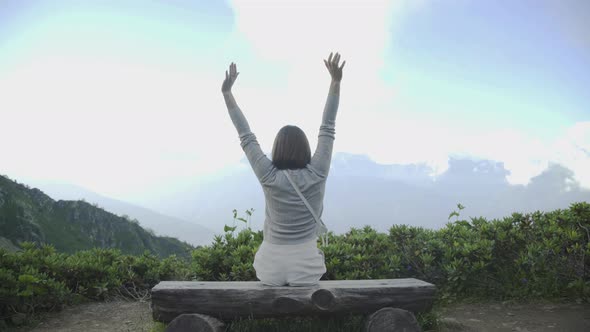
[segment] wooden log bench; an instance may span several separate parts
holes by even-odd
[[[368,315],[365,324],[365,331],[404,331],[409,332],[420,331],[414,313],[425,311],[431,308],[435,293],[435,285],[416,279],[392,279],[321,281],[317,285],[304,287],[274,286],[267,286],[258,281],[236,282],[180,281],[164,281],[153,287],[151,306],[154,320],[169,323],[167,331],[224,331],[224,321],[239,319],[247,319],[308,316],[321,317],[360,314]]]

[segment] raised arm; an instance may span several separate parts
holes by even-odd
[[[339,104],[340,84],[342,77],[342,70],[346,62],[345,60],[341,66],[337,66],[341,56],[337,53],[332,59],[332,52],[327,60],[323,60],[332,78],[326,103],[324,109],[319,133],[317,146],[314,154],[311,160],[310,165],[322,175],[327,176],[329,172],[334,141],[335,139],[335,121]]]
[[[261,149],[255,135],[251,131],[247,120],[238,106],[232,93],[231,88],[236,79],[239,74],[235,64],[231,62],[229,75],[226,70],[225,80],[222,85],[222,91],[227,108],[231,119],[238,132],[242,148],[244,151],[254,172],[261,184],[265,182],[273,167],[272,163],[266,156]]]

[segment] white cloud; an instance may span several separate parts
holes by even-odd
[[[448,156],[470,156],[500,161],[511,171],[507,181],[514,184],[526,184],[533,177],[541,173],[551,161],[561,163],[575,171],[578,180],[586,187],[590,188],[589,157],[575,147],[583,142],[584,125],[576,125],[557,141],[551,142],[545,138],[532,136],[516,130],[502,128],[485,130],[438,122],[413,113],[413,109],[395,96],[395,90],[381,79],[386,60],[395,42],[395,32],[411,11],[428,10],[428,1],[367,1],[363,2],[321,1],[261,1],[233,0],[232,4],[235,12],[237,33],[251,44],[261,62],[279,63],[288,74],[285,90],[276,90],[272,98],[283,107],[279,110],[270,107],[252,111],[264,114],[280,111],[283,115],[281,119],[274,118],[269,122],[278,128],[280,120],[296,122],[308,133],[311,144],[315,144],[319,115],[325,96],[329,79],[321,61],[332,50],[339,51],[347,62],[344,72],[341,100],[337,121],[335,150],[367,154],[378,163],[416,163],[425,162],[435,169],[435,176],[448,169]],[[272,141],[274,131],[265,132],[265,139]],[[253,89],[243,94],[263,94]],[[263,105],[254,98],[248,102]],[[264,119],[255,117],[257,122]]]
[[[250,112],[265,114],[275,114],[280,111],[281,116],[270,121],[276,129],[286,123],[294,123],[300,126],[307,132],[311,144],[315,142],[330,81],[330,77],[323,62],[332,51],[342,53],[342,59],[347,61],[344,73],[339,121],[357,123],[364,120],[365,115],[379,109],[391,95],[391,89],[380,79],[380,73],[384,65],[386,49],[388,45],[391,1],[369,1],[363,2],[329,1],[257,1],[235,0],[231,2],[235,12],[237,34],[249,42],[259,59],[259,66],[263,67],[265,62],[277,65],[277,69],[287,72],[284,82],[268,82],[285,88],[273,91],[273,105],[245,99],[249,105],[255,103],[260,106]],[[255,94],[258,99],[267,97],[264,91],[246,92],[245,87],[238,83],[236,94]],[[271,131],[264,138],[274,138],[275,131]],[[263,119],[253,114],[252,123]],[[243,72],[243,76],[256,74]]]
[[[566,131],[564,135],[553,143],[549,150],[553,152],[551,161],[552,160],[561,164],[572,170],[575,174],[574,178],[584,187],[590,189],[590,121],[576,123]]]
[[[33,62],[13,68],[0,76],[0,116],[3,121],[0,142],[11,142],[2,146],[0,171],[10,176],[72,182],[115,197],[131,197],[145,191],[157,192],[175,182],[208,174],[244,158],[237,135],[225,108],[219,88],[223,77],[223,62],[235,61],[241,73],[234,90],[237,99],[265,151],[270,151],[276,133],[284,124],[297,124],[307,133],[311,145],[315,145],[330,78],[322,60],[332,51],[339,51],[346,62],[340,107],[337,120],[335,151],[366,153],[379,163],[411,163],[426,162],[435,168],[437,175],[446,170],[449,155],[468,155],[502,161],[512,173],[508,180],[513,183],[525,183],[544,169],[549,161],[559,162],[572,169],[581,183],[590,189],[589,122],[577,123],[553,143],[515,131],[499,130],[483,132],[476,128],[452,127],[421,116],[396,97],[394,88],[383,81],[383,74],[392,40],[392,29],[403,20],[405,12],[423,8],[425,3],[410,1],[367,1],[354,3],[343,1],[259,1],[233,0],[232,4],[236,17],[235,31],[222,48],[224,54],[214,63],[195,65],[163,59],[161,63],[142,63],[142,58],[117,55],[115,48],[100,53],[70,53],[65,49],[39,52]]]

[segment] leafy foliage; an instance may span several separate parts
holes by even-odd
[[[378,232],[369,226],[358,229],[354,228],[342,235],[329,234],[329,245],[322,248],[326,258],[327,272],[322,279],[349,279],[418,278],[437,285],[438,300],[449,301],[467,297],[483,297],[496,299],[565,297],[590,302],[590,280],[588,268],[590,261],[590,203],[573,203],[569,209],[525,214],[515,213],[500,220],[488,220],[481,218],[460,219],[460,213],[465,208],[459,204],[459,212],[451,215],[457,219],[438,230],[402,225],[392,226],[387,233]],[[138,256],[126,255],[115,249],[91,249],[70,254],[57,252],[54,247],[27,242],[21,243],[22,251],[10,252],[0,249],[0,319],[16,313],[30,313],[40,310],[52,310],[79,298],[102,299],[125,290],[147,291],[161,280],[257,280],[252,264],[263,237],[262,231],[252,231],[249,222],[252,212],[245,218],[239,218],[234,210],[234,224],[222,235],[217,235],[211,245],[194,248],[190,259],[174,256],[162,259],[147,251]],[[432,317],[424,316],[421,320],[434,324]]]
[[[460,213],[465,207],[458,203],[459,212],[451,215],[458,218],[439,231],[403,225],[392,226],[387,234],[378,232],[369,226],[359,229],[353,228],[344,235],[330,234],[329,245],[323,248],[326,259],[327,272],[322,279],[340,280],[346,279],[417,278],[436,284],[440,299],[447,300],[473,296],[499,299],[516,298],[554,297],[563,296],[590,301],[590,280],[588,268],[590,260],[590,203],[573,203],[569,209],[526,214],[516,213],[500,220],[487,221],[483,218],[472,218],[460,221]],[[211,246],[199,248],[193,251],[192,271],[197,280],[257,280],[252,264],[254,256],[262,241],[262,231],[255,232],[247,228],[235,234],[231,227],[224,235],[217,236]]]
[[[52,245],[38,246],[30,241],[21,243],[22,251],[10,252],[0,248],[0,319],[9,317],[17,313],[33,314],[40,310],[52,310],[83,299],[102,300],[119,294],[132,295],[150,289],[162,280],[171,280],[186,279],[190,277],[189,262],[174,255],[161,259],[147,251],[138,256],[124,255],[117,249],[104,249],[98,248],[78,252],[74,254],[58,253]]]
[[[252,264],[254,260],[254,256],[262,242],[263,236],[262,231],[252,231],[249,225],[249,222],[253,209],[245,211],[248,215],[248,220],[237,216],[237,211],[233,209],[234,221],[233,227],[225,226],[226,234],[215,236],[213,243],[209,246],[202,247],[198,248],[192,252],[192,271],[194,271],[194,277],[198,280],[215,280],[222,281],[257,280]],[[234,234],[237,228],[236,221],[243,222],[247,227]]]

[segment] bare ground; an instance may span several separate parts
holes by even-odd
[[[441,309],[443,325],[447,326],[440,331],[501,331],[544,332],[548,331],[557,332],[565,332],[590,331],[590,304],[580,304],[573,302],[558,303],[554,302],[537,301],[530,303],[509,303],[505,302],[467,303],[455,304]]]
[[[68,307],[59,312],[51,313],[47,315],[34,327],[28,327],[12,330],[15,332],[25,331],[40,332],[56,332],[60,331],[77,332],[103,332],[107,331],[118,332],[150,332],[154,323],[152,319],[150,306],[149,302],[130,301],[122,300],[116,300],[111,302],[92,302]]]
[[[543,332],[547,331],[556,332],[565,332],[590,331],[590,304],[543,302],[537,301],[532,303],[520,304],[513,304],[504,302],[472,303],[465,303],[450,305],[440,310],[442,318],[442,331],[500,331]],[[121,332],[134,331],[149,332],[152,328],[153,324],[149,302],[134,302],[119,300],[111,302],[98,302],[88,303],[66,308],[60,312],[49,314],[38,324],[34,327],[22,328],[15,331],[54,332],[60,331],[83,332],[98,332],[108,331]]]

